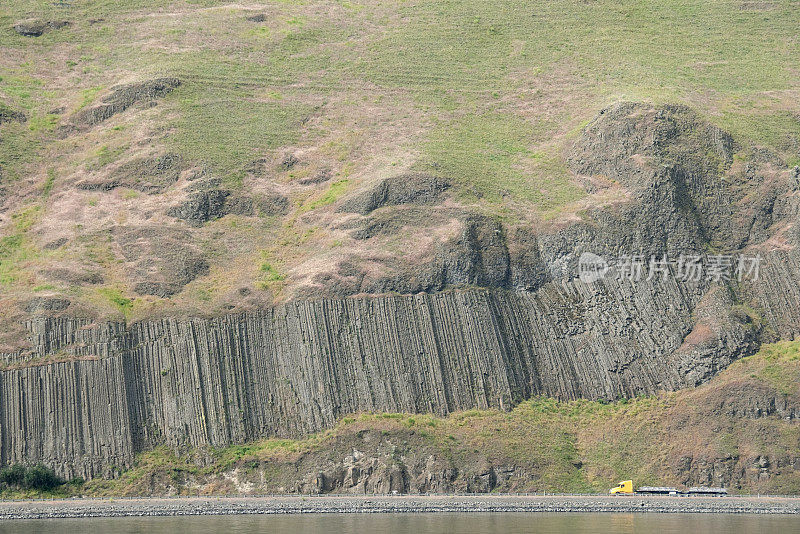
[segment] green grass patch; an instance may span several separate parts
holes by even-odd
[[[27,125],[13,122],[2,125],[0,132],[0,167],[3,181],[15,181],[24,175],[26,166],[36,160],[41,144],[40,140],[28,129]]]
[[[93,160],[86,166],[90,170],[98,170],[118,160],[125,152],[128,148],[128,146],[122,146],[110,147],[107,145],[102,145],[93,152]]]
[[[56,177],[56,171],[52,168],[48,168],[46,177],[45,181],[42,186],[42,195],[45,199],[48,198],[54,186]]]
[[[24,271],[25,263],[38,257],[40,252],[27,237],[26,233],[40,218],[42,207],[35,203],[12,214],[9,234],[0,238],[0,285],[11,285],[20,280]]]
[[[302,211],[308,211],[312,210],[335,203],[347,191],[350,180],[348,179],[344,179],[333,182],[325,192],[320,196],[310,201],[303,205]]]
[[[262,289],[269,289],[279,285],[285,280],[286,275],[279,270],[271,259],[273,255],[268,251],[262,251],[261,255],[262,261],[259,267],[260,278],[257,282],[257,286]]]
[[[264,275],[264,280],[269,282],[274,281],[280,281],[285,279],[285,275],[281,274],[273,265],[267,262],[265,262],[260,265],[259,269]]]
[[[177,131],[167,139],[176,150],[191,160],[205,163],[224,176],[239,171],[266,151],[296,142],[299,137],[302,124],[311,107],[295,102],[256,101],[251,93],[229,90],[213,90],[197,87],[182,91],[179,102],[181,116],[175,125]]]
[[[98,288],[98,293],[103,297],[125,316],[129,315],[133,308],[133,303],[132,299],[125,297],[119,289],[113,288]]]
[[[93,103],[99,93],[103,90],[103,86],[96,86],[83,89],[80,93],[80,98],[77,107],[76,111],[87,107]]]
[[[581,189],[569,183],[569,174],[559,158],[530,150],[538,128],[512,115],[491,113],[479,115],[470,114],[453,121],[442,122],[432,130],[425,145],[426,160],[422,167],[456,181],[463,193],[484,199],[493,203],[522,200],[533,203],[544,209],[552,209],[580,197]]]
[[[500,201],[505,193],[524,198],[531,197],[525,174],[518,167],[523,159],[532,155],[528,147],[532,144],[531,127],[523,121],[514,116],[493,115],[468,115],[455,121],[443,123],[433,129],[425,146],[430,166],[438,172],[454,180],[463,188],[479,197],[485,197],[492,201]]]
[[[785,341],[765,346],[761,351],[765,360],[765,364],[758,375],[763,380],[772,385],[783,395],[800,395],[800,390],[798,386],[800,382],[800,341]]]
[[[773,150],[783,157],[787,165],[791,166],[800,164],[800,114],[790,112],[783,110],[774,110],[769,107],[762,108],[740,105],[726,110],[719,121],[720,126],[730,131],[740,139],[748,139]]]

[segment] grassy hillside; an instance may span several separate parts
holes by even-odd
[[[568,171],[561,156],[566,142],[603,106],[626,99],[687,103],[746,143],[768,147],[790,164],[800,163],[799,11],[794,1],[631,2],[527,1],[281,1],[233,4],[202,0],[157,3],[138,0],[57,2],[8,0],[0,8],[0,104],[25,115],[25,122],[5,121],[0,125],[0,183],[4,197],[0,212],[0,282],[6,295],[27,298],[34,294],[64,293],[87,310],[134,317],[175,310],[221,311],[239,285],[259,289],[266,301],[292,295],[286,292],[350,252],[391,255],[416,246],[411,242],[375,244],[366,252],[336,227],[335,202],[363,185],[412,168],[451,178],[459,204],[510,220],[531,223],[567,217],[597,201]],[[114,229],[175,223],[158,213],[181,197],[182,192],[144,193],[124,186],[90,191],[74,187],[84,179],[105,179],[135,158],[162,153],[177,154],[186,167],[203,168],[231,190],[279,192],[290,200],[286,216],[251,218],[231,214],[191,233],[211,268],[169,299],[137,295]],[[184,84],[153,106],[142,104],[77,135],[60,136],[59,129],[77,113],[96,105],[115,86],[161,76],[177,76]],[[28,19],[71,22],[37,37],[19,35],[12,26]],[[54,266],[73,265],[83,278],[53,275]],[[323,174],[331,178],[310,186],[302,182]],[[297,164],[281,165],[287,153],[297,155]],[[91,284],[81,281],[95,272],[103,279]],[[253,174],[256,163],[267,171]]]

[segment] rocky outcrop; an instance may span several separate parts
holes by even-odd
[[[35,313],[45,311],[45,312],[62,311],[68,308],[70,304],[70,300],[64,298],[50,297],[36,297],[27,302],[24,310],[29,313]]]
[[[362,293],[369,294],[435,292],[451,287],[476,286],[517,290],[535,290],[551,279],[539,248],[537,237],[529,228],[515,227],[508,230],[495,218],[468,212],[455,212],[461,229],[458,234],[436,246],[431,259],[409,265],[393,258],[369,259],[380,262],[387,268],[379,270],[363,268],[356,257],[341,262],[335,273],[322,273],[315,278],[315,286],[306,288],[305,295],[328,295],[343,296]],[[406,227],[418,230],[429,224],[440,223],[442,218],[414,208],[406,208],[398,212],[384,211],[372,215],[364,221],[358,221],[358,227],[350,233],[353,238],[363,240],[394,234]]]
[[[4,123],[11,122],[19,122],[21,123],[27,121],[27,116],[22,112],[11,108],[4,103],[0,102],[0,126]]]
[[[94,285],[102,283],[104,279],[100,273],[96,271],[80,267],[76,268],[58,267],[57,268],[47,269],[42,272],[45,277],[51,280],[65,282],[71,285],[76,286]]]
[[[774,176],[773,161],[768,156],[756,155],[738,170],[732,169],[733,155],[737,147],[729,134],[705,122],[688,107],[673,105],[654,107],[638,103],[623,103],[608,108],[589,124],[574,145],[569,156],[570,167],[579,175],[609,179],[621,183],[631,193],[631,202],[617,210],[590,210],[587,216],[597,231],[595,241],[609,249],[620,248],[642,252],[646,255],[667,253],[675,257],[686,251],[700,251],[708,247],[731,252],[761,242],[769,236],[763,229],[769,228],[776,220],[773,208],[777,198],[785,194],[787,186]]]
[[[2,372],[2,461],[45,461],[66,475],[93,476],[101,465],[128,465],[134,452],[158,445],[226,445],[272,435],[299,436],[331,426],[343,415],[361,411],[429,412],[443,414],[471,408],[509,406],[532,395],[613,399],[694,385],[728,365],[757,335],[752,326],[734,319],[715,333],[700,358],[678,350],[694,326],[693,313],[707,289],[681,286],[670,279],[639,283],[610,279],[591,284],[550,282],[534,293],[474,290],[405,296],[292,302],[269,310],[211,319],[164,318],[126,325],[117,323],[94,325],[72,319],[42,318],[30,323],[32,351],[2,356],[8,369]],[[60,442],[65,416],[75,424],[69,448]],[[73,360],[37,366],[36,361],[58,353]]]
[[[777,248],[770,241],[782,227],[795,228],[800,198],[792,191],[790,173],[777,158],[757,149],[735,161],[734,153],[741,150],[729,134],[710,124],[684,105],[653,106],[639,103],[622,103],[602,111],[584,130],[568,152],[568,163],[573,172],[592,187],[616,187],[623,199],[608,207],[588,207],[571,223],[547,228],[507,227],[497,219],[464,209],[432,208],[425,205],[438,201],[447,184],[430,175],[403,175],[383,181],[343,201],[338,210],[367,216],[350,220],[343,226],[354,229],[350,236],[359,240],[387,237],[409,231],[448,226],[459,229],[413,256],[415,261],[355,254],[310,279],[310,284],[298,291],[298,295],[339,296],[364,293],[407,293],[440,291],[448,287],[471,285],[533,291],[549,280],[570,280],[576,276],[580,255],[590,252],[611,260],[635,254],[647,261],[652,257],[676,260],[682,256],[717,254],[762,254]],[[779,242],[786,241],[785,253],[797,247],[797,236],[785,231]],[[774,281],[793,279],[778,274]],[[773,268],[783,268],[775,261]]]
[[[184,286],[199,276],[208,272],[210,266],[201,251],[192,243],[191,234],[184,230],[166,227],[145,226],[143,227],[118,227],[114,229],[114,239],[120,250],[124,261],[124,266],[134,283],[133,288],[136,293],[168,297],[181,291]]]
[[[441,178],[423,173],[412,173],[392,177],[382,180],[377,184],[345,201],[340,207],[338,211],[358,213],[365,215],[381,207],[408,204],[431,204],[439,201],[442,193],[450,187],[450,183]]]
[[[61,134],[65,135],[73,131],[84,131],[127,109],[137,103],[161,98],[170,93],[182,83],[179,79],[172,77],[165,77],[146,81],[118,86],[113,88],[112,92],[103,98],[100,104],[80,110],[71,117],[69,125],[61,129]]]
[[[88,178],[75,184],[78,189],[94,191],[98,190],[109,191],[119,187],[125,187],[149,194],[157,194],[163,192],[178,180],[183,169],[182,159],[177,154],[166,154],[137,158],[121,164],[108,174],[99,179]]]
[[[193,192],[189,198],[180,204],[169,209],[166,214],[174,217],[185,220],[191,225],[195,226],[199,226],[208,221],[222,217],[226,214],[225,206],[227,198],[231,195],[230,191],[217,189]]]
[[[354,434],[344,433],[327,444],[328,451],[305,454],[296,462],[297,480],[296,485],[283,488],[289,492],[307,494],[335,493],[368,494],[409,493],[415,494],[467,492],[472,493],[487,493],[497,489],[508,491],[515,489],[517,480],[525,480],[531,473],[519,466],[495,466],[479,455],[471,462],[458,466],[422,435],[414,430],[387,432],[376,430],[361,430]]]
[[[788,395],[777,392],[772,388],[753,380],[729,383],[713,392],[708,398],[705,408],[709,414],[722,414],[726,416],[737,418],[749,418],[753,419],[774,416],[789,420],[800,419],[800,398],[796,395]]]
[[[187,199],[179,204],[168,209],[167,214],[173,217],[184,220],[192,226],[200,226],[206,222],[217,219],[229,214],[248,216],[258,215],[265,216],[284,215],[287,211],[289,204],[287,197],[278,194],[240,195],[235,194],[231,191],[214,187],[202,188],[191,193]]]
[[[164,317],[128,324],[93,324],[73,318],[40,317],[29,322],[31,350],[1,355],[5,370],[0,371],[0,462],[45,462],[66,476],[94,476],[131,463],[134,453],[164,444],[174,447],[221,446],[271,436],[300,436],[332,426],[343,415],[362,411],[447,413],[473,408],[506,407],[537,394],[561,398],[615,399],[702,384],[737,359],[754,352],[765,335],[790,338],[800,333],[800,235],[796,227],[800,197],[785,187],[789,176],[766,157],[735,169],[731,137],[705,124],[685,108],[622,104],[609,109],[589,125],[570,153],[570,164],[578,174],[622,182],[630,200],[608,209],[589,209],[581,220],[546,232],[503,225],[498,219],[460,209],[449,210],[457,230],[438,243],[425,264],[368,270],[349,258],[317,278],[309,299],[218,318]],[[210,268],[186,229],[120,226],[113,234],[137,293],[169,297]],[[626,253],[670,258],[711,250],[762,255],[760,277],[683,280],[674,274],[628,280],[617,265],[597,281],[578,279],[578,258],[586,251],[612,259]],[[356,222],[352,236],[364,241],[399,230],[405,223],[423,218],[425,204],[439,201],[447,185],[425,174],[387,180],[341,204]],[[356,459],[304,482],[321,490],[346,487],[407,488],[413,479],[387,462]],[[233,193],[211,195],[207,187],[174,215],[201,223],[227,212]],[[724,408],[737,413],[789,413],[790,407],[756,401]],[[501,475],[498,467],[470,474],[469,487],[490,491]],[[433,477],[425,487],[446,487],[448,476],[436,466]],[[405,295],[344,297],[356,293]],[[262,211],[254,195],[250,208]]]
[[[28,37],[38,37],[49,31],[63,28],[69,25],[70,21],[60,20],[46,21],[34,19],[17,22],[13,27],[14,31],[20,35]]]

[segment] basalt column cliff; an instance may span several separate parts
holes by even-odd
[[[271,436],[298,437],[329,427],[346,414],[368,411],[446,414],[475,407],[505,409],[536,394],[560,398],[617,399],[700,385],[737,359],[753,353],[764,340],[792,338],[800,332],[799,196],[792,171],[768,153],[756,152],[746,161],[735,160],[738,148],[730,136],[683,107],[622,104],[603,111],[583,132],[568,154],[570,169],[593,187],[619,187],[625,199],[609,205],[590,208],[568,223],[537,228],[508,225],[464,207],[438,207],[449,187],[446,179],[419,174],[386,180],[348,196],[336,208],[347,217],[346,228],[362,242],[397,230],[380,211],[393,209],[391,220],[407,223],[422,213],[447,210],[455,232],[420,261],[375,272],[346,259],[306,282],[288,302],[206,318],[169,314],[130,322],[89,319],[71,312],[69,298],[37,296],[29,300],[19,347],[0,355],[0,463],[43,462],[65,477],[111,476],[132,463],[135,453],[160,445],[221,446]],[[729,275],[685,280],[676,275],[627,277],[614,265],[598,280],[581,281],[577,263],[583,252],[609,259],[635,254],[647,259],[694,255],[759,258],[758,271],[740,277],[732,265]]]

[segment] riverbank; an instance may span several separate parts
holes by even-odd
[[[620,497],[584,495],[568,496],[491,495],[411,496],[327,496],[222,497],[148,498],[114,499],[79,499],[40,501],[12,501],[0,502],[0,520],[23,519],[169,516],[271,514],[365,513],[517,512],[704,513],[762,514],[800,514],[800,498],[786,497],[715,497],[633,496]]]

